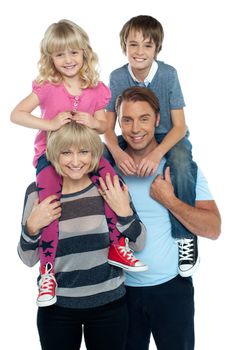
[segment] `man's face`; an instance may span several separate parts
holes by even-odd
[[[129,101],[123,101],[120,108],[119,119],[119,123],[121,128],[122,134],[130,149],[137,152],[141,153],[148,152],[156,146],[156,142],[154,136],[155,126],[157,126],[159,121],[159,117],[154,111],[148,102],[144,101],[139,101],[135,102]]]

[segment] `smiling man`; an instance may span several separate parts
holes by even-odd
[[[194,290],[191,277],[185,278],[180,276],[178,272],[178,247],[171,235],[171,225],[169,212],[175,216],[192,234],[212,239],[217,239],[220,233],[221,219],[218,209],[210,193],[206,179],[198,168],[195,206],[191,206],[182,201],[175,195],[170,175],[170,167],[164,168],[166,160],[162,158],[155,175],[139,177],[136,168],[134,176],[127,176],[120,172],[130,191],[136,209],[140,218],[147,228],[147,238],[145,248],[140,252],[135,254],[138,258],[143,260],[149,267],[148,271],[133,274],[126,271],[127,298],[130,322],[128,337],[127,350],[145,350],[149,348],[150,335],[152,334],[158,350],[194,350]],[[125,151],[134,161],[137,167],[158,144],[154,136],[154,132],[159,123],[159,103],[157,98],[150,89],[141,87],[129,87],[117,99],[116,108],[120,127],[124,138],[127,144]]]

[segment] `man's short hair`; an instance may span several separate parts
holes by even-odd
[[[158,114],[160,110],[159,101],[156,95],[150,89],[145,87],[133,86],[134,87],[130,87],[123,91],[123,93],[117,97],[115,107],[117,115],[119,116],[121,106],[124,101],[131,102],[133,102],[144,101],[148,103],[154,111],[156,115]]]

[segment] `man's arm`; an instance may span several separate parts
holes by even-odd
[[[150,194],[152,198],[158,201],[168,209],[189,231],[196,235],[212,239],[217,239],[220,234],[221,230],[221,219],[220,214],[215,201],[211,200],[202,200],[196,201],[195,208],[183,202],[175,196],[173,187],[171,181],[170,174],[170,170],[168,166],[165,171],[165,179],[161,176],[157,176],[151,185]]]

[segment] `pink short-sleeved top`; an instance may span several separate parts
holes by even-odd
[[[108,102],[111,97],[111,93],[109,88],[104,84],[99,81],[96,87],[83,89],[81,96],[73,96],[68,92],[63,84],[56,85],[51,83],[47,82],[41,85],[33,81],[32,86],[32,90],[38,97],[40,101],[41,117],[44,119],[53,119],[58,113],[66,111],[77,111],[84,112],[88,113],[92,115],[97,111],[105,108]],[[46,138],[47,132],[39,130],[36,136],[34,144],[35,155],[33,161],[33,165],[37,167],[37,163],[40,156],[45,153],[46,147]]]

